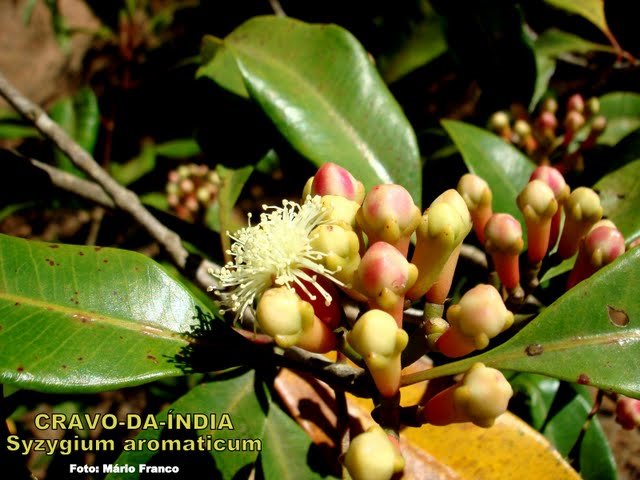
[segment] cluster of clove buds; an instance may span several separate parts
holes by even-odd
[[[569,287],[581,281],[625,251],[622,235],[609,220],[601,220],[602,210],[597,193],[583,186],[571,192],[561,173],[551,166],[538,166],[516,201],[523,214],[529,244],[524,262],[519,261],[524,245],[522,225],[509,214],[492,212],[492,191],[484,180],[474,174],[463,175],[457,187],[440,194],[422,214],[405,188],[396,184],[377,185],[366,193],[364,185],[343,168],[330,162],[321,166],[304,188],[302,205],[285,200],[282,207],[265,207],[259,222],[232,235],[231,261],[213,275],[219,282],[215,289],[223,308],[239,317],[249,308],[254,311],[258,327],[284,349],[296,346],[319,354],[336,350],[368,371],[383,402],[398,398],[403,367],[432,350],[454,359],[488,347],[491,340],[512,326],[515,317],[504,302],[527,289],[521,288],[521,263],[526,263],[527,278],[536,278],[542,261],[557,244],[557,254],[566,259],[578,253],[574,268],[569,277]],[[506,409],[513,390],[501,372],[477,362],[465,374],[415,408],[413,424],[445,425],[458,422],[469,422],[488,428]],[[345,465],[353,479],[390,478],[403,467],[394,434],[377,427],[354,438],[344,459]],[[463,242],[472,229],[489,255],[501,283],[476,285],[444,310]],[[414,335],[422,337],[418,354],[402,355],[412,340],[403,325],[405,310],[416,301],[425,301],[425,317]],[[352,318],[345,314],[344,303],[358,304],[362,313]]]
[[[216,200],[220,186],[220,179],[217,173],[209,169],[208,165],[187,164],[169,172],[166,187],[167,202],[172,211],[181,219],[189,221],[198,221],[203,217],[207,210]]]
[[[510,112],[502,111],[496,112],[489,118],[488,128],[508,142],[515,145],[522,150],[537,163],[543,165],[554,164],[563,174],[573,170],[580,171],[584,169],[583,153],[594,147],[598,138],[606,129],[607,119],[603,115],[599,115],[600,107],[599,99],[595,96],[586,100],[579,93],[568,97],[560,123],[558,103],[555,98],[550,97],[541,102],[535,116],[531,119],[525,108],[517,104],[513,105]]]

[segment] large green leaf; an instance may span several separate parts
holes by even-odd
[[[275,404],[271,404],[266,424],[261,459],[261,467],[265,480],[288,480],[330,478],[335,478],[330,475],[321,473],[312,469],[312,465],[328,465],[324,462],[314,462],[311,449],[313,448],[311,440],[298,424],[294,421]]]
[[[225,45],[223,40],[211,35],[207,35],[202,39],[201,52],[201,65],[197,72],[197,78],[205,77],[215,81],[219,86],[240,97],[249,98],[249,94],[245,86],[241,72],[239,70],[233,54]]]
[[[598,139],[599,143],[610,145],[614,145],[624,137],[636,129],[640,128],[640,94],[632,92],[613,92],[600,97],[600,114],[605,116],[608,121],[606,129]]]
[[[547,91],[550,80],[554,73],[556,68],[556,60],[547,55],[536,53],[536,81],[533,95],[529,104],[529,110],[532,111]]]
[[[597,43],[585,39],[574,34],[562,31],[554,28],[550,28],[539,35],[534,44],[535,53],[552,57],[556,57],[563,54],[572,52],[579,53],[588,53],[594,51],[601,51],[613,53],[616,51],[611,46]]]
[[[620,257],[610,265],[568,291],[510,340],[483,354],[428,370],[426,374],[407,376],[403,383],[410,383],[420,377],[421,380],[464,372],[475,362],[482,362],[496,368],[542,374],[576,383],[587,384],[640,399],[640,379],[636,374],[640,366],[640,300],[637,294],[637,287],[640,280],[640,249],[635,248]]]
[[[549,416],[546,421],[542,432],[563,456],[576,457],[571,459],[585,480],[612,480],[617,478],[615,461],[609,443],[596,416],[591,419],[586,431],[582,433],[583,427],[588,418],[593,405],[593,400],[589,391],[581,385],[571,385],[562,383],[548,412]]]
[[[581,16],[588,20],[604,32],[608,30],[604,9],[604,0],[546,0],[546,2],[556,7]]]
[[[618,169],[599,180],[593,187],[599,192],[605,216],[614,222],[625,238],[628,243],[640,235],[640,158]]]
[[[172,279],[152,260],[137,253],[108,248],[63,245],[29,241],[2,235],[0,239],[0,311],[0,381],[36,390],[56,392],[86,392],[106,390],[144,383],[158,378],[181,375],[184,369],[174,360],[188,343],[182,334],[188,332],[196,324],[198,315],[208,314],[206,308],[197,303],[184,287]]]
[[[488,131],[466,123],[450,120],[443,120],[442,124],[458,148],[470,172],[482,177],[489,185],[493,193],[493,211],[510,213],[524,225],[524,219],[514,200],[527,183],[535,167],[527,157],[514,147]]]
[[[318,166],[329,161],[337,163],[348,169],[369,188],[380,183],[398,183],[404,185],[418,204],[421,198],[421,172],[420,159],[414,131],[397,103],[378,74],[367,53],[355,38],[347,31],[335,25],[311,25],[287,18],[265,16],[251,19],[232,32],[224,41],[224,46],[233,53],[247,90],[293,147]]]
[[[257,394],[257,389],[264,391],[264,387],[260,382],[256,382],[254,371],[249,371],[241,375],[227,379],[199,385],[159,413],[156,418],[160,428],[142,430],[134,439],[135,445],[141,448],[123,452],[116,461],[116,465],[165,464],[176,465],[180,467],[181,478],[215,478],[232,479],[242,468],[250,468],[257,458],[261,449],[267,448],[263,439],[266,419],[266,413]],[[183,452],[182,456],[165,451],[150,451],[146,446],[149,440],[179,439],[185,447],[189,440],[196,440],[196,434],[219,448]],[[169,415],[175,419],[179,417],[193,418],[196,413],[209,415],[216,414],[215,420],[204,428],[183,430],[166,427]],[[128,474],[109,474],[107,480],[132,480],[141,478],[139,472]],[[224,414],[231,420],[233,429],[229,429]],[[246,448],[235,448],[236,443]]]

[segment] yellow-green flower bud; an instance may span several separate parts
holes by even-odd
[[[398,449],[391,441],[388,436],[380,426],[375,425],[353,439],[345,455],[344,464],[353,480],[390,480],[397,473],[401,472],[404,468],[405,463]]]
[[[509,400],[513,394],[512,388],[501,372],[495,369],[486,367],[483,363],[475,363],[466,373],[461,381],[457,384],[444,390],[429,400],[423,411],[423,420],[436,425],[444,425],[463,422],[471,422],[480,427],[488,428],[494,424],[496,418],[504,413],[507,409]]]
[[[549,245],[552,218],[556,213],[558,209],[558,204],[553,191],[546,183],[541,180],[531,180],[525,187],[517,198],[517,203],[524,216],[527,229],[528,239],[528,255],[529,261],[533,264],[540,262],[546,255]]]
[[[353,328],[348,334],[347,339],[349,343],[363,358],[380,393],[387,398],[396,395],[400,385],[401,367],[400,355],[408,343],[408,336],[406,332],[397,326],[396,320],[389,314],[381,310],[374,309],[367,312],[358,319]]]
[[[316,250],[325,254],[319,261],[325,268],[333,272],[332,276],[341,282],[346,285],[351,285],[355,273],[360,263],[360,257],[359,253],[360,243],[357,234],[339,225],[329,225],[325,224],[317,227],[311,232],[311,246]]]
[[[565,221],[558,248],[559,255],[563,258],[568,258],[572,256],[577,252],[580,240],[598,220],[602,218],[603,211],[598,194],[591,189],[586,187],[579,187],[571,193],[564,205]]]
[[[416,247],[411,261],[418,269],[418,278],[413,286],[407,293],[407,297],[414,300],[425,294],[433,285],[438,278],[447,261],[456,248],[460,245],[472,227],[471,217],[465,201],[456,190],[451,189],[445,192],[436,199],[423,215],[416,231],[417,238]]]
[[[457,329],[462,335],[473,338],[476,348],[483,349],[487,347],[491,339],[507,329],[513,324],[514,316],[505,306],[499,293],[493,286],[485,284],[479,284],[465,293],[457,304],[450,307],[447,312],[447,319],[453,328]]]
[[[301,300],[295,292],[286,287],[277,287],[265,291],[258,303],[256,310],[256,319],[261,329],[267,334],[274,338],[275,342],[282,348],[288,348],[295,345],[300,339],[304,332],[312,327],[314,322],[314,311],[312,306],[307,302]]]
[[[321,197],[321,203],[327,210],[327,216],[333,224],[336,224],[355,231],[357,226],[356,221],[356,214],[360,207],[358,203],[350,200],[346,198],[334,195],[325,195]]]
[[[465,202],[467,206],[471,216],[475,233],[481,244],[485,242],[484,233],[485,225],[493,213],[492,208],[492,192],[486,181],[480,177],[473,174],[469,173],[462,176],[459,181],[457,186],[457,190]]]

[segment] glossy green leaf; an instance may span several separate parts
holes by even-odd
[[[52,106],[50,113],[51,118],[65,129],[65,130],[86,152],[93,153],[97,140],[100,127],[100,115],[97,97],[89,87],[83,87],[72,97],[65,97]],[[71,161],[65,154],[56,149],[54,154],[59,167],[63,169],[74,173],[80,176],[85,176]]]
[[[543,54],[536,53],[536,81],[534,91],[529,107],[530,111],[534,110],[539,101],[541,100],[547,91],[549,82],[555,71],[556,67],[556,61],[552,58]]]
[[[181,375],[184,369],[175,359],[188,343],[184,336],[197,323],[197,317],[208,311],[197,303],[184,287],[172,279],[154,262],[147,257],[133,252],[107,248],[63,245],[29,241],[2,235],[0,239],[0,311],[0,381],[31,389],[52,392],[89,392],[107,390],[145,383],[158,378]]]
[[[523,393],[527,398],[527,402],[529,409],[530,423],[532,427],[538,430],[542,428],[544,424],[560,384],[559,380],[540,375],[525,373],[518,373],[510,382],[514,391]]]
[[[608,26],[606,20],[604,9],[604,0],[544,0],[548,3],[556,7],[581,16],[589,21],[604,32],[608,32]]]
[[[573,256],[560,262],[559,264],[555,265],[547,270],[540,279],[541,284],[546,282],[558,276],[568,272],[572,269],[574,264],[575,264],[576,256]]]
[[[166,422],[160,429],[144,429],[133,439],[143,447],[136,450],[124,451],[114,463],[119,465],[166,464],[176,465],[180,467],[181,478],[213,478],[232,479],[242,469],[253,464],[260,453],[260,448],[264,449],[266,440],[263,440],[266,418],[266,414],[256,393],[256,389],[265,389],[260,383],[256,384],[254,371],[248,371],[242,375],[197,386],[161,412],[156,417],[157,423]],[[186,446],[185,439],[196,440],[196,436],[212,442],[213,449],[200,450],[183,452],[182,456],[173,456],[166,450],[159,452],[150,451],[145,445],[149,440],[178,439]],[[204,428],[198,429],[174,429],[166,428],[169,415],[175,419],[181,416],[192,419],[195,413],[205,413],[210,420],[209,414],[214,414],[216,419]],[[130,474],[109,474],[107,480],[132,480],[145,477],[137,472]],[[231,420],[233,429],[229,429],[224,414]],[[240,448],[236,448],[237,441]]]
[[[391,83],[396,81],[418,68],[423,66],[434,60],[448,50],[440,18],[432,11],[423,19],[412,27],[408,36],[392,53],[381,56],[378,61],[380,71],[386,82]]]
[[[109,169],[112,176],[116,180],[121,184],[127,186],[134,182],[153,170],[156,164],[156,151],[153,143],[146,143],[142,145],[142,150],[139,155],[125,163],[119,163],[113,162],[109,164]]]
[[[237,226],[232,219],[232,212],[236,202],[243,188],[253,171],[253,166],[248,166],[237,169],[230,169],[218,164],[216,169],[221,181],[221,186],[218,195],[218,201],[219,207],[218,211],[219,217],[219,227],[221,232],[231,231],[235,231]],[[228,242],[228,238],[225,234],[223,241]],[[230,247],[227,245],[224,251]]]
[[[331,478],[335,478],[330,475],[321,473],[312,469],[312,465],[328,465],[323,462],[312,462],[313,456],[311,450],[313,446],[311,440],[298,424],[279,408],[276,404],[271,404],[265,428],[262,453],[260,458],[262,470],[265,480],[289,480]]]
[[[369,188],[380,183],[398,183],[404,185],[418,204],[421,198],[421,165],[415,134],[400,107],[390,93],[360,43],[347,31],[335,25],[312,25],[281,17],[256,17],[241,25],[224,40],[225,47],[232,51],[251,97],[257,102],[292,146],[317,166],[329,161],[342,165]]]
[[[535,41],[534,46],[536,53],[547,56],[554,57],[567,53],[588,53],[594,51],[599,51],[615,53],[615,49],[609,45],[599,44],[585,39],[574,34],[562,31],[554,28],[550,28],[539,35]]]
[[[624,236],[627,243],[640,236],[640,158],[605,176],[594,185],[594,189],[598,191],[605,216],[614,222]]]
[[[482,362],[492,367],[523,372],[537,373],[576,383],[588,384],[606,390],[618,392],[631,397],[640,398],[640,378],[634,374],[640,367],[640,300],[637,294],[637,286],[640,281],[640,248],[629,251],[588,279],[578,284],[558,299],[511,339],[487,352],[470,358],[431,369],[421,379],[436,378],[440,376],[464,372],[475,362]]]
[[[576,457],[571,459],[578,468],[584,480],[595,480],[616,479],[616,464],[608,441],[596,416],[589,423],[586,430],[582,435],[583,426],[587,420],[593,405],[593,399],[589,391],[581,385],[562,384],[549,410],[549,415],[542,432],[563,456]]]
[[[600,97],[600,114],[605,116],[608,121],[606,129],[599,138],[597,142],[608,145],[614,145],[624,137],[636,129],[640,128],[640,94],[632,92],[613,92]]]
[[[524,220],[515,200],[517,196],[527,183],[535,167],[527,157],[514,147],[492,133],[478,127],[458,121],[448,120],[443,120],[442,124],[458,148],[469,171],[483,178],[489,185],[493,193],[493,210],[497,212],[503,212],[511,214],[524,225]]]
[[[201,153],[200,147],[194,139],[188,138],[183,138],[169,141],[154,145],[156,155],[174,159],[186,159],[190,157],[193,157]]]
[[[233,54],[225,45],[223,40],[211,35],[205,35],[202,41],[201,50],[201,65],[196,74],[197,78],[208,78],[214,81],[221,87],[238,96],[249,99],[249,94],[245,86],[244,81]]]

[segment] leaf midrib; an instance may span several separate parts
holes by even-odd
[[[141,332],[146,335],[153,337],[176,341],[186,345],[189,342],[178,332],[159,327],[155,324],[140,322],[112,316],[107,316],[79,308],[75,308],[49,302],[37,300],[31,298],[0,291],[0,300],[5,300],[11,303],[16,303],[59,313],[64,315],[68,315],[70,319],[75,319],[80,322],[84,318],[89,318],[91,323],[96,322],[112,326],[120,329]]]
[[[379,161],[374,149],[363,138],[361,132],[356,129],[345,117],[340,110],[337,109],[320,94],[314,84],[308,82],[306,78],[300,75],[288,65],[282,62],[279,58],[275,57],[265,50],[256,50],[245,44],[236,45],[230,44],[232,50],[240,51],[250,57],[253,61],[268,65],[270,61],[275,64],[300,85],[304,87],[305,91],[310,92],[315,100],[319,102],[339,125],[346,134],[346,136],[352,139],[353,143],[366,159],[368,164],[375,172],[380,179],[385,182],[394,182],[385,168]],[[242,64],[242,60],[236,55],[240,68],[246,70]]]

